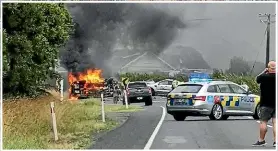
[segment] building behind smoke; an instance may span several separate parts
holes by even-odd
[[[166,50],[158,56],[151,52],[144,52],[138,53],[137,51],[125,50],[123,49],[114,54],[116,56],[122,56],[121,59],[116,57],[111,60],[111,64],[117,64],[117,62],[121,63],[121,66],[116,68],[118,68],[118,72],[123,73],[131,72],[142,73],[169,73],[173,74],[182,73],[186,73],[195,71],[212,72],[210,67],[199,52],[193,48],[179,45],[173,45]],[[125,54],[122,52],[129,52],[129,54]],[[124,60],[129,58],[129,61]],[[126,62],[124,64],[121,62]],[[133,51],[133,56],[132,54]]]

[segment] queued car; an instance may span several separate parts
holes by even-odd
[[[206,82],[204,81],[192,81],[179,85],[168,94],[166,103],[167,113],[172,115],[176,121],[183,121],[188,116],[208,116],[212,120],[226,120],[230,116],[253,116],[254,120],[259,118],[260,96],[254,94],[247,88],[249,87],[239,85],[230,81],[220,80],[211,80]]]
[[[146,106],[149,106],[153,104],[151,88],[147,86],[146,82],[141,81],[137,81],[135,82],[131,82],[127,84],[126,93],[127,91],[127,100],[128,104],[133,103],[137,103],[144,102]],[[125,105],[125,96],[123,99],[123,105]]]
[[[148,86],[151,88],[152,96],[157,96],[155,95],[162,96],[166,96],[172,89],[172,84],[174,80],[172,79],[165,79],[158,82],[154,83],[148,83]]]

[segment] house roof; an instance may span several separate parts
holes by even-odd
[[[160,71],[164,71],[175,70],[175,68],[171,65],[162,59],[158,56],[153,53],[149,52],[143,52],[137,57],[121,67],[120,72],[147,72]]]

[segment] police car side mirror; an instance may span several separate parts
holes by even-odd
[[[247,95],[253,94],[252,93],[252,91],[248,90],[244,93]]]
[[[249,89],[248,85],[244,85],[246,84],[240,86],[244,89],[244,90],[249,91]]]

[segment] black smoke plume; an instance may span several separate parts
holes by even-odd
[[[108,62],[112,54],[111,52],[116,44],[121,42],[122,39],[127,39],[137,46],[139,45],[143,47],[144,51],[151,51],[158,54],[170,45],[175,38],[179,28],[186,28],[185,24],[180,20],[178,16],[173,16],[155,8],[147,4],[69,4],[68,8],[73,17],[75,24],[75,31],[65,48],[60,53],[61,62],[69,71],[78,72],[91,68],[100,68],[104,70],[104,74],[108,76],[112,74],[109,69],[113,67],[108,67],[106,62]]]

